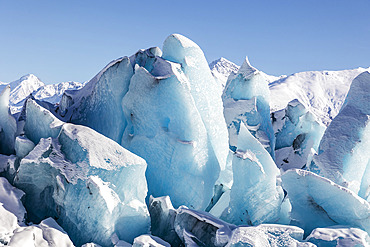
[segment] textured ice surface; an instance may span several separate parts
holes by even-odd
[[[16,124],[16,120],[14,118],[11,114],[9,108],[9,104],[10,86],[6,86],[1,92],[0,90],[0,154],[12,154],[14,153],[14,149],[15,135],[17,128]]]
[[[344,226],[335,226],[331,227],[323,228],[318,228],[314,229],[311,233],[305,240],[311,242],[319,246],[325,246],[329,247],[342,246],[370,246],[370,238],[368,234],[364,231],[360,229],[356,228],[351,228]]]
[[[214,151],[221,167],[221,169],[224,169],[228,153],[227,143],[228,137],[227,130],[224,118],[223,113],[220,85],[215,80],[212,75],[203,52],[198,45],[189,39],[179,34],[172,34],[164,41],[163,50],[163,58],[173,62],[181,64],[181,69],[189,82],[190,92],[193,98],[197,110],[201,117],[208,134],[210,145]]]
[[[72,247],[74,246],[66,232],[51,218],[47,218],[38,225],[34,225],[30,226],[20,227],[15,230],[13,235],[7,246],[12,247],[28,247],[32,246],[43,247]]]
[[[210,137],[219,134],[208,132],[203,121],[190,91],[190,84],[186,76],[182,71],[180,64],[170,62],[158,57],[153,63],[151,73],[139,65],[135,65],[135,73],[131,80],[129,90],[123,99],[122,104],[128,124],[123,135],[122,145],[129,150],[142,157],[148,162],[148,168],[146,173],[150,195],[157,196],[169,195],[173,203],[176,207],[183,205],[198,209],[205,209],[212,197],[214,184],[219,175],[220,165],[215,154],[216,150],[211,144]]]
[[[147,235],[142,235],[134,239],[133,247],[171,247],[171,245],[158,237],[146,234]]]
[[[221,218],[229,222],[239,225],[241,224],[256,225],[263,223],[269,223],[278,222],[280,215],[281,205],[283,198],[283,191],[281,187],[277,185],[277,177],[280,173],[271,157],[261,144],[252,135],[245,126],[241,123],[240,131],[238,137],[237,150],[235,151],[232,164],[233,168],[233,183],[230,194],[230,200],[229,207],[224,212]]]
[[[325,132],[319,147],[319,155],[314,157],[314,164],[311,165],[311,170],[331,180],[340,185],[348,188],[366,200],[370,201],[370,106],[370,72],[364,72],[354,79],[352,83],[344,104],[340,112],[332,122]]]
[[[336,71],[315,71],[299,72],[276,81],[270,84],[271,100],[270,105],[272,112],[279,110],[284,109],[289,102],[295,99],[299,99],[299,101],[321,121],[327,126],[337,114],[341,108],[353,79],[363,72],[366,71],[370,71],[370,68],[357,68],[359,69]]]
[[[180,207],[177,211],[177,215],[175,221],[175,228],[176,232],[180,238],[186,245],[195,246],[224,246],[229,240],[232,231],[236,226],[225,222],[216,218],[209,213],[192,210],[184,207]]]
[[[255,227],[247,227],[241,226],[237,228],[233,231],[229,243],[225,246],[229,247],[244,246],[272,247],[301,246],[311,246],[311,247],[315,246],[313,243],[302,242],[304,232],[300,227],[281,225],[266,224],[262,224]]]
[[[276,156],[275,162],[279,168],[283,168],[285,170],[292,168],[301,168],[311,163],[313,155],[317,152],[320,141],[325,130],[325,126],[315,119],[317,118],[311,113],[297,100],[289,102],[285,109],[272,114],[273,124],[276,140],[275,152]]]
[[[35,147],[35,144],[25,136],[17,136],[15,140],[15,149],[17,157],[23,158],[24,157]]]
[[[271,124],[269,103],[270,99],[270,94],[266,77],[259,71],[250,65],[247,57],[243,64],[240,68],[237,74],[229,77],[223,95],[224,114],[229,132],[229,141],[230,147],[234,152],[237,145],[237,136],[239,133],[241,123],[245,124],[248,129],[267,150],[274,159],[275,141],[274,131]]]
[[[130,79],[133,73],[133,69],[130,62],[129,58],[125,57],[113,61],[109,64],[93,78],[80,90],[66,91],[63,96],[59,106],[56,110],[59,117],[65,121],[88,126],[102,134],[120,143],[122,137],[122,133],[126,125],[126,121],[123,115],[121,104],[122,97],[127,92]]]
[[[311,172],[297,169],[293,169],[286,172],[282,175],[283,186],[287,193],[292,205],[292,213],[291,211],[292,224],[303,228],[307,233],[311,232],[314,228],[336,225],[346,225],[363,229],[369,233],[370,231],[370,204],[362,198],[351,191]]]
[[[22,160],[14,183],[26,192],[25,206],[28,210],[30,220],[37,222],[49,216],[55,217],[60,225],[68,232],[71,238],[76,244],[80,244],[93,241],[104,246],[110,244],[110,235],[115,231],[120,239],[132,242],[135,237],[149,230],[149,215],[144,201],[146,196],[147,188],[145,177],[146,164],[144,160],[124,149],[118,144],[87,127],[70,124],[64,124],[57,138],[41,139],[38,145]],[[44,118],[49,120],[49,115],[45,114]],[[41,113],[47,110],[38,108]]]
[[[38,104],[32,99],[28,99],[26,103],[26,114],[25,119],[24,132],[29,139],[36,144],[40,141],[41,138],[45,138],[49,137],[56,138],[60,132],[61,128],[64,123],[58,119],[49,111],[45,109]]]
[[[176,233],[174,225],[175,219],[177,212],[173,207],[169,197],[167,196],[156,198],[151,196],[149,200],[149,209],[151,221],[151,233],[156,236],[157,236],[171,244],[173,246],[180,246],[181,241]]]

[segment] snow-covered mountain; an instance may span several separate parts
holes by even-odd
[[[222,57],[210,63],[209,66],[211,70],[211,72],[214,77],[222,86],[222,88],[224,88],[228,79],[228,78],[231,74],[235,75],[238,71],[240,67],[234,63]],[[269,75],[261,71],[260,71],[265,77],[269,83],[285,77],[284,75],[279,77],[275,76]]]
[[[58,84],[54,84],[46,85],[42,86],[36,90],[33,94],[34,98],[40,100],[46,101],[51,103],[53,104],[57,103],[61,100],[63,93],[67,90],[77,90],[83,87],[84,85],[83,83],[75,82],[72,81],[68,82],[62,82]]]
[[[46,85],[36,76],[32,74],[28,74],[15,81],[8,83],[0,82],[0,93],[8,84],[11,90],[9,103],[11,112],[13,114],[19,113],[23,106],[25,99],[31,94],[38,100],[46,101],[53,104],[57,103],[60,101],[63,94],[66,90],[76,90],[82,88],[84,85],[84,83],[74,82],[73,81],[67,82],[63,82],[56,84],[52,84]]]
[[[323,124],[328,125],[331,121],[338,113],[343,104],[353,79],[361,73],[365,71],[370,71],[370,68],[356,68],[358,69],[335,71],[312,71],[296,73],[281,79],[275,81],[270,84],[271,100],[270,106],[272,112],[285,108],[290,101],[297,99],[306,107],[320,119]]]
[[[0,92],[8,85],[10,85],[11,90],[10,95],[10,101],[11,111],[13,114],[20,111],[23,105],[24,101],[25,98],[40,87],[45,85],[39,78],[32,74],[28,74],[28,75],[23,76],[18,80],[8,83],[0,83]]]
[[[210,63],[209,66],[211,70],[211,72],[214,77],[222,86],[222,88],[224,88],[226,84],[228,77],[231,73],[237,73],[237,70],[238,72],[240,66],[239,66],[228,60],[222,57]]]

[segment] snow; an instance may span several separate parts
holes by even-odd
[[[232,234],[230,240],[226,246],[228,247],[237,246],[251,246],[282,247],[289,246],[312,247],[316,245],[309,243],[303,241],[303,231],[301,228],[293,226],[278,225],[272,224],[262,224],[255,227],[246,227],[242,226],[235,229]]]
[[[17,129],[16,125],[16,121],[12,115],[10,113],[9,107],[10,87],[6,86],[4,90],[0,91],[0,153],[9,155],[14,153],[14,149],[15,135]]]
[[[235,75],[229,77],[224,91],[222,96],[224,108],[224,114],[229,133],[229,141],[230,149],[235,150],[237,138],[240,128],[241,123],[247,126],[247,127],[258,140],[259,142],[263,144],[273,158],[275,157],[274,151],[275,149],[275,139],[270,116],[270,109],[269,104],[270,98],[270,94],[268,86],[268,82],[265,75],[250,65],[247,57],[243,64]]]
[[[311,242],[319,246],[370,246],[370,238],[368,234],[364,231],[360,229],[356,228],[351,228],[344,226],[335,226],[331,227],[323,228],[318,228],[314,229],[311,233],[305,240]]]
[[[271,157],[261,144],[252,135],[242,122],[238,139],[237,150],[235,151],[232,163],[233,173],[233,184],[231,188],[229,207],[223,213],[221,218],[231,223],[239,225],[243,224],[248,225],[257,225],[263,223],[269,223],[278,222],[280,215],[281,205],[283,198],[283,191],[281,187],[277,185],[277,177],[280,173]]]
[[[321,141],[319,148],[319,154],[313,158],[314,164],[311,165],[310,169],[315,172],[331,180],[340,185],[348,188],[366,200],[370,201],[370,154],[369,150],[370,144],[370,72],[364,72],[354,79],[352,83],[344,104],[341,110],[328,127]]]
[[[364,71],[370,71],[370,68],[357,68],[357,69],[337,71],[315,71],[299,72],[273,82],[269,85],[271,94],[271,101],[270,106],[272,112],[283,109],[292,100],[297,99],[323,123],[327,126],[338,113],[343,104],[351,83],[354,78]]]
[[[74,246],[67,234],[52,218],[47,218],[38,225],[34,225],[25,227],[20,227],[15,230],[13,235],[7,246],[12,247],[27,247],[31,246],[46,247],[72,247]]]
[[[170,244],[155,236],[149,235],[142,235],[134,239],[133,247],[168,247],[172,246]]]

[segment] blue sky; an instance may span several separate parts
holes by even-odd
[[[172,33],[180,33],[195,41],[203,50],[209,62],[222,56],[238,64],[242,63],[247,55],[252,64],[259,69],[274,75],[287,74],[310,70],[336,70],[370,66],[370,1],[313,0],[235,1],[160,1],[121,1],[117,0],[105,1],[85,0],[75,1],[65,0],[61,1],[43,0],[0,0],[0,81],[7,82],[15,80],[28,73],[33,73],[46,83],[54,83],[73,80],[82,82],[90,79],[112,60],[122,56],[131,55],[139,49],[155,46],[161,47],[166,37]]]

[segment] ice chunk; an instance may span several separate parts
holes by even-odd
[[[240,131],[238,137],[237,149],[234,154],[233,163],[233,185],[231,189],[229,207],[224,212],[221,218],[227,221],[238,225],[242,224],[257,225],[263,223],[273,223],[279,220],[281,205],[283,198],[283,191],[281,187],[277,185],[277,177],[280,173],[271,157],[261,144],[252,135],[244,125],[244,123],[241,123]]]
[[[180,207],[177,211],[177,215],[175,221],[175,230],[178,235],[185,243],[196,244],[200,246],[224,246],[229,240],[232,231],[236,226],[225,222],[216,218],[210,214],[205,212],[201,212],[189,209],[185,207]]]
[[[213,134],[207,131],[189,89],[189,81],[181,69],[181,65],[156,58],[151,74],[144,67],[135,66],[135,73],[131,80],[129,90],[123,99],[122,104],[128,124],[123,135],[122,145],[129,150],[145,159],[148,163],[148,168],[146,174],[149,190],[149,195],[158,196],[169,195],[175,207],[183,205],[198,209],[205,209],[212,198],[214,185],[219,175],[220,165],[215,154],[216,150],[211,145],[209,139]]]
[[[10,247],[27,247],[31,246],[46,247],[72,247],[74,246],[67,234],[52,218],[47,218],[38,225],[34,225],[25,227],[21,227],[16,229],[8,245]]]
[[[14,149],[15,135],[17,128],[16,121],[12,115],[10,114],[9,105],[10,86],[8,86],[1,92],[0,93],[0,154],[4,154],[8,155],[14,153]]]
[[[26,211],[22,204],[21,199],[24,194],[24,192],[12,186],[4,177],[0,177],[0,244],[7,244],[13,234],[13,231],[21,224],[25,224],[23,223]]]
[[[320,227],[324,227],[341,224],[360,228],[370,233],[370,204],[366,201],[349,190],[341,186],[334,183],[328,179],[319,176],[311,172],[297,169],[293,169],[286,172],[282,175],[283,186],[287,193],[292,205],[292,213],[291,211],[292,224],[302,227],[307,233],[311,232],[314,228]]]
[[[313,158],[314,162],[310,169],[315,172],[331,180],[340,185],[348,188],[366,200],[370,201],[370,167],[370,95],[370,72],[364,72],[354,79],[352,83],[344,104],[340,112],[332,122],[325,132],[319,147],[319,154]]]
[[[297,246],[302,246],[312,247],[316,245],[302,241],[304,231],[301,228],[293,226],[278,225],[268,224],[262,224],[255,227],[246,227],[242,226],[235,229],[232,234],[229,243],[225,246],[229,247],[236,246],[259,246],[274,247]]]
[[[314,229],[310,235],[305,240],[311,242],[319,246],[333,246],[331,247],[340,246],[370,246],[370,238],[368,234],[364,231],[360,229],[356,228],[351,228],[344,226],[334,226],[332,227],[322,228],[318,228]]]
[[[59,107],[56,110],[56,114],[65,121],[88,126],[119,143],[120,143],[126,124],[121,105],[122,98],[128,89],[130,79],[133,74],[133,70],[129,58],[124,57],[113,61],[109,64],[93,78],[80,90],[66,91],[62,97]]]
[[[15,142],[15,149],[17,157],[22,158],[26,156],[35,146],[35,144],[25,136],[17,136]]]
[[[242,123],[247,126],[248,129],[266,149],[274,160],[275,138],[270,117],[270,109],[269,105],[270,95],[266,76],[255,68],[250,65],[248,59],[246,59],[236,75],[229,77],[224,92],[222,96],[224,108],[224,113],[229,133],[229,142],[230,148],[234,151],[236,150],[237,142],[237,135],[239,134],[241,122]]]
[[[181,241],[175,231],[174,223],[177,212],[173,207],[169,197],[167,196],[156,198],[150,196],[149,203],[149,209],[151,220],[151,231],[153,235],[157,236],[171,244],[173,246],[180,246]]]
[[[29,214],[29,219],[35,222],[49,216],[55,217],[60,225],[66,230],[76,245],[88,242],[95,242],[104,246],[111,244],[110,237],[114,232],[123,240],[130,242],[137,236],[148,232],[149,226],[149,214],[144,201],[146,196],[147,188],[145,177],[146,164],[144,160],[124,149],[118,144],[87,127],[70,124],[64,124],[57,139],[41,139],[38,145],[22,160],[14,183],[26,192],[25,205]]]
[[[102,247],[100,245],[93,243],[87,243],[81,246],[82,247]]]
[[[132,246],[135,247],[170,247],[171,245],[158,237],[150,235],[142,235],[140,236],[135,238]]]
[[[12,213],[17,217],[18,221],[18,223],[23,223],[26,212],[20,199],[24,196],[24,192],[12,186],[8,181],[8,180],[3,177],[0,177],[0,201],[5,209]]]
[[[1,201],[0,202],[0,245],[4,245],[8,243],[10,240],[14,230],[18,227],[17,221],[17,217],[12,213],[6,209],[4,207]]]
[[[320,141],[325,130],[325,126],[316,120],[316,117],[311,113],[297,100],[290,101],[287,107],[281,112],[272,113],[274,131],[276,136],[276,144],[275,149],[277,166],[286,170],[292,168],[302,168],[311,163],[313,154],[317,152]]]
[[[50,137],[56,138],[58,135],[64,123],[58,119],[49,111],[42,107],[33,100],[29,98],[26,103],[26,113],[25,120],[24,131],[27,137],[36,144],[39,142],[41,138],[45,138]]]
[[[228,135],[223,112],[221,93],[221,86],[217,83],[212,75],[203,52],[198,45],[189,39],[179,34],[172,34],[164,41],[163,50],[163,58],[173,62],[181,64],[181,69],[189,81],[190,91],[197,109],[201,117],[208,134],[210,145],[213,149],[218,160],[222,170],[225,168],[228,151]]]

